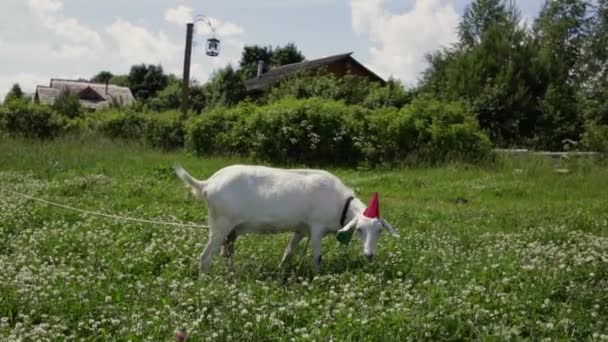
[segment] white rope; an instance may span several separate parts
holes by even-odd
[[[137,222],[141,223],[145,223],[176,226],[183,227],[210,228],[208,225],[201,225],[185,223],[160,221],[143,219],[134,218],[121,216],[86,210],[66,205],[49,201],[44,199],[38,198],[25,194],[8,189],[0,188],[0,192],[1,190],[15,194],[25,198],[43,203],[53,206],[61,208],[75,211],[91,215],[104,217],[114,219]]]

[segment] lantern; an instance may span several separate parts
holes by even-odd
[[[221,41],[214,37],[211,38],[207,39],[206,53],[209,57],[210,56],[214,57],[219,55],[220,42]]]

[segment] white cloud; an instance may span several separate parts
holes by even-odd
[[[412,9],[404,13],[392,13],[384,8],[384,0],[351,0],[351,11],[352,27],[355,32],[367,34],[371,40],[376,46],[370,48],[370,68],[385,77],[393,76],[407,83],[414,83],[419,77],[426,65],[425,54],[456,41],[457,37],[456,30],[459,20],[459,14],[450,0],[416,0]]]
[[[174,43],[162,32],[154,33],[141,26],[138,26],[128,21],[121,19],[117,19],[105,30],[109,35],[114,38],[118,45],[118,52],[124,62],[131,64],[145,63],[152,64],[161,64],[170,70],[176,71],[176,65],[183,52],[181,46]]]
[[[244,34],[243,28],[239,25],[235,23],[228,21],[224,21],[209,16],[209,20],[214,28],[217,34],[221,37],[235,36],[239,36]],[[203,35],[207,35],[211,34],[211,30],[207,24],[203,22],[198,24],[196,29],[197,33]]]
[[[63,5],[61,1],[62,0],[30,0],[29,3],[30,8],[36,12],[41,13],[57,12]]]
[[[96,51],[103,48],[103,43],[99,34],[95,31],[79,23],[77,19],[63,17],[59,12],[63,5],[60,0],[30,0],[29,5],[30,9],[37,15],[42,26],[64,40],[65,45],[58,49],[59,56],[80,57],[88,55],[93,56]],[[64,53],[69,50],[71,53]]]
[[[175,8],[169,8],[165,13],[165,20],[176,25],[183,26],[185,23],[192,22],[194,17],[193,14],[194,12],[192,8],[186,6],[180,5]],[[212,17],[207,17],[214,28],[216,33],[221,36],[236,36],[244,34],[243,28],[237,24],[229,21],[225,21]],[[207,35],[211,34],[211,29],[206,21],[201,21],[196,24],[196,34]]]
[[[177,7],[168,9],[165,14],[165,20],[171,23],[177,24],[178,25],[182,25],[193,21],[193,9],[186,6],[180,5]]]

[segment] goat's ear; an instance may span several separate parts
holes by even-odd
[[[356,227],[357,219],[357,217],[355,217],[342,228],[338,231],[336,237],[338,241],[344,244],[348,244],[352,238],[353,232]]]
[[[400,237],[400,236],[396,231],[384,218],[380,217],[380,221],[385,228],[395,237]]]

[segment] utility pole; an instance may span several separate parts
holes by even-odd
[[[202,15],[196,15],[194,18],[192,23],[187,23],[187,27],[185,47],[183,77],[181,107],[182,117],[185,118],[189,107],[189,97],[190,75],[191,60],[193,39],[194,29],[194,25],[199,22],[205,22],[210,28],[212,33],[215,33],[215,29],[208,18]],[[215,57],[219,55],[219,47],[220,41],[213,36],[209,39],[207,39],[207,49],[206,54],[209,56]]]
[[[190,74],[190,70],[192,47],[193,32],[194,24],[192,23],[187,23],[187,28],[185,50],[184,63],[183,76],[182,93],[181,110],[184,117],[186,116],[188,110],[189,104],[189,92]]]

